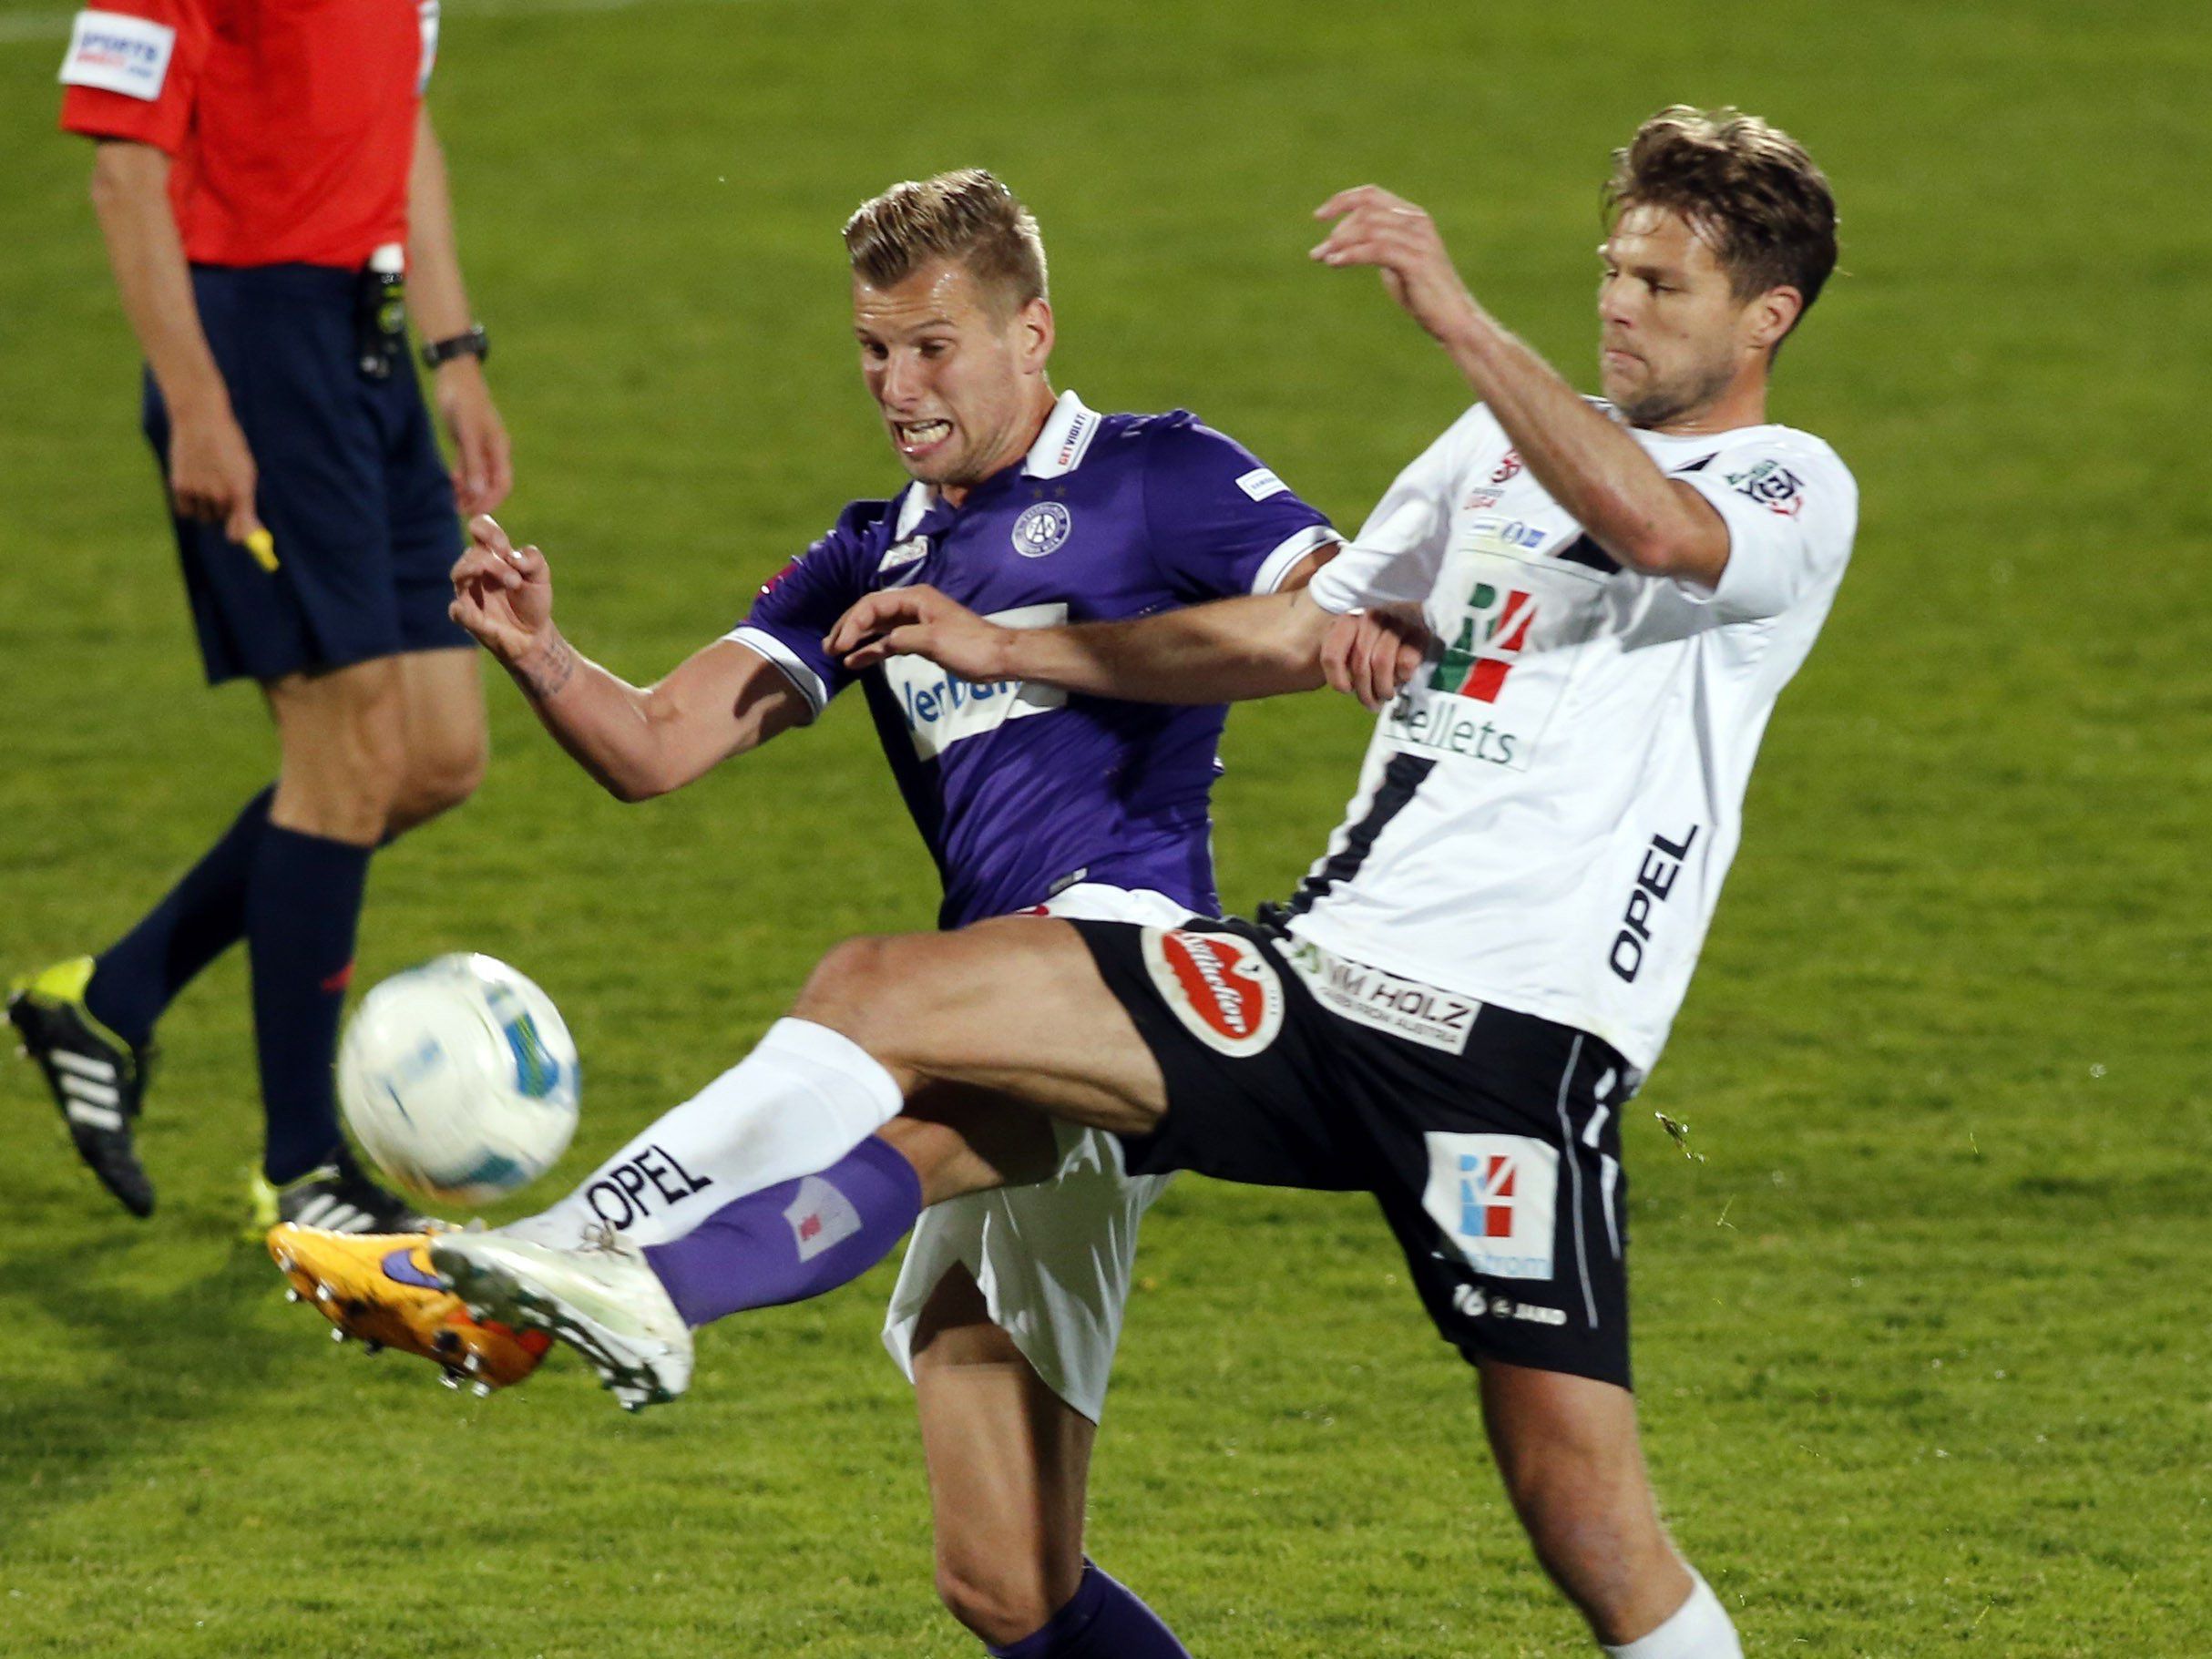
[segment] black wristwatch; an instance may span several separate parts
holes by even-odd
[[[435,369],[448,361],[465,355],[473,355],[480,360],[487,360],[489,352],[488,336],[483,325],[477,323],[464,333],[441,341],[426,343],[420,347],[420,358],[426,368]]]

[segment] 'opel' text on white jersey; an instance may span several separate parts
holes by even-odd
[[[1493,415],[1477,405],[1400,475],[1354,542],[1312,582],[1316,600],[1336,613],[1391,603],[1419,605],[1436,641],[1415,680],[1380,717],[1347,820],[1292,903],[1292,932],[1344,958],[1592,1032],[1648,1070],[1678,1010],[1737,842],[1747,776],[1777,696],[1806,657],[1838,591],[1857,526],[1857,485],[1835,452],[1811,435],[1770,424],[1699,436],[1633,433],[1655,463],[1711,502],[1729,528],[1730,556],[1715,589],[1622,568],[1532,478]]]

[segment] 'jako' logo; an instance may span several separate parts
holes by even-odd
[[[1217,1051],[1237,1058],[1250,1057],[1266,1049],[1280,1030],[1284,1000],[1281,982],[1256,946],[1234,934],[1147,928],[1142,933],[1145,960],[1162,997],[1191,1032]]]

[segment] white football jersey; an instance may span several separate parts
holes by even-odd
[[[1772,424],[1699,436],[1633,434],[1664,471],[1698,489],[1727,523],[1731,551],[1716,589],[1623,569],[1534,481],[1492,415],[1477,405],[1400,475],[1354,541],[1311,584],[1316,600],[1336,613],[1388,603],[1419,604],[1437,641],[1415,681],[1380,717],[1347,818],[1293,901],[1292,932],[1347,958],[1594,1033],[1642,1070],[1655,1061],[1685,993],[1739,836],[1747,775],[1777,696],[1807,654],[1838,588],[1856,531],[1857,486],[1826,443]]]

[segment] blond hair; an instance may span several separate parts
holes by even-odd
[[[895,286],[933,260],[959,262],[1010,312],[1049,295],[1046,257],[1035,218],[998,178],[982,169],[962,169],[920,181],[901,181],[861,206],[845,223],[843,234],[853,271],[873,287]]]

